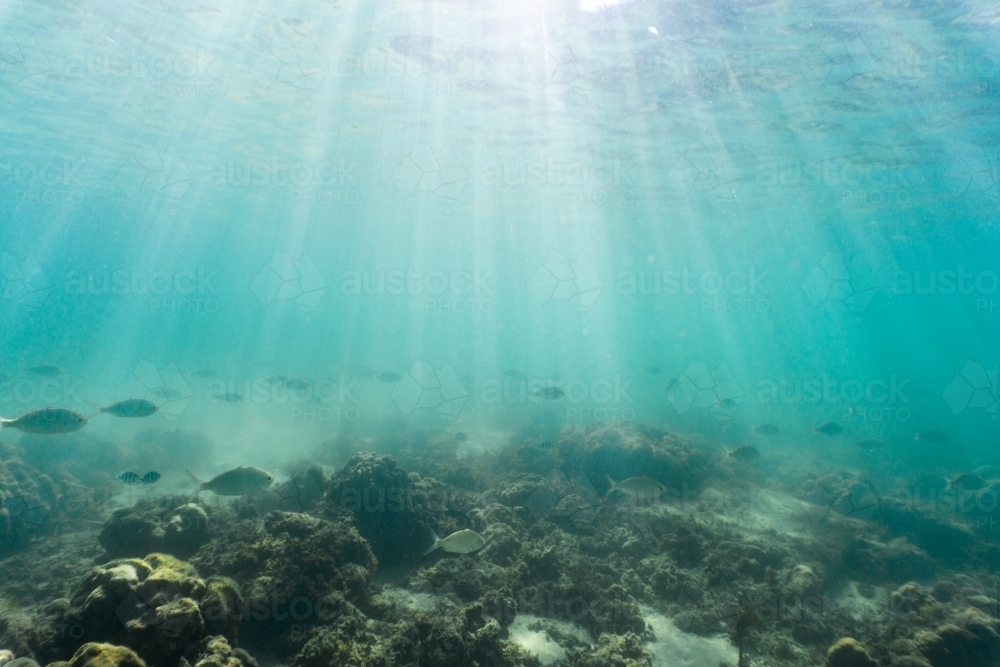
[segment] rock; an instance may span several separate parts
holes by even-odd
[[[3,667],[7,664],[14,660],[15,657],[12,651],[8,650],[0,650],[0,667]]]
[[[142,559],[121,559],[93,568],[84,578],[68,604],[50,605],[55,627],[72,627],[75,631],[61,634],[61,649],[65,656],[85,642],[105,642],[130,649],[149,665],[173,665],[182,653],[205,636],[206,623],[201,614],[201,605],[214,610],[213,605],[224,603],[240,606],[238,591],[217,583],[212,594],[193,566],[169,555],[153,553]],[[220,619],[222,626],[235,634],[240,617]]]
[[[330,503],[350,513],[355,517],[360,531],[381,563],[387,565],[419,559],[431,541],[429,515],[426,502],[422,499],[407,472],[398,467],[393,457],[362,453],[354,456],[331,482],[327,497]]]
[[[337,612],[343,600],[358,602],[367,600],[369,582],[377,567],[377,561],[367,543],[353,526],[350,517],[333,508],[329,519],[301,513],[271,512],[263,518],[233,523],[195,555],[192,561],[200,571],[218,577],[227,577],[238,584],[242,597],[247,632],[276,641],[296,628],[300,636],[304,627],[327,621]],[[220,606],[233,607],[232,591],[220,579],[210,579],[208,596],[215,601],[205,607],[208,627],[212,632],[228,633],[224,619],[219,619]]]
[[[141,658],[128,648],[109,644],[97,643],[87,643],[80,648],[67,663],[67,667],[146,667],[146,663]]]
[[[98,539],[110,557],[138,557],[152,552],[168,553],[181,558],[188,558],[212,537],[212,524],[207,507],[177,496],[150,500],[141,500],[132,507],[119,509],[106,521]]]
[[[7,667],[39,667],[39,663],[32,659],[24,657],[20,657],[22,658],[17,658],[8,663],[7,662]]]
[[[225,638],[221,636],[210,636],[203,639],[197,647],[197,654],[193,660],[194,667],[259,667],[258,662],[245,651],[239,648],[233,649]]]
[[[234,580],[226,577],[212,577],[207,582],[207,590],[200,606],[201,613],[206,625],[206,635],[221,635],[231,642],[236,643],[237,639],[240,620],[244,612],[244,603],[239,586]]]
[[[589,650],[581,651],[571,655],[568,664],[572,667],[648,667],[652,664],[650,659],[643,649],[639,637],[631,632],[623,635],[614,635],[608,634],[602,635],[596,645]]]
[[[824,667],[878,667],[878,663],[873,660],[865,649],[854,638],[843,638],[835,643],[828,651]]]
[[[841,562],[847,572],[857,580],[875,584],[900,583],[916,579],[936,570],[936,563],[922,550],[907,542],[903,537],[887,543],[861,538],[856,538],[850,542],[842,553]]]
[[[787,587],[789,591],[795,595],[804,596],[818,592],[819,588],[819,578],[811,568],[805,565],[796,565],[789,573],[787,580]]]
[[[920,633],[916,640],[922,654],[933,667],[958,667],[976,665],[995,665],[1000,658],[1000,636],[997,632],[997,621],[976,611],[969,611],[961,618],[956,620],[959,624],[951,623],[940,626],[934,631]]]

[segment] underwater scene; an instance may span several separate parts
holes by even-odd
[[[996,417],[1000,347],[1000,5],[982,0],[506,0],[287,0],[229,4],[212,0],[7,0],[0,5],[0,667],[1000,667],[1000,436]]]

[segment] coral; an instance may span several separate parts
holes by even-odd
[[[99,643],[87,643],[81,647],[66,664],[66,667],[146,667],[146,663],[131,650],[125,647]]]
[[[187,653],[191,654],[190,663],[197,667],[259,667],[257,661],[244,650],[237,648],[232,648],[229,642],[222,636],[209,636],[202,639],[200,643],[191,647]]]
[[[828,650],[825,667],[878,667],[878,663],[873,660],[865,649],[854,638],[843,638],[837,642]]]
[[[360,531],[381,563],[388,565],[418,559],[431,541],[429,515],[426,505],[407,472],[398,467],[392,457],[363,453],[353,456],[344,468],[332,479],[328,493],[329,502],[353,514]]]
[[[974,665],[995,665],[1000,658],[1000,637],[997,632],[997,620],[975,611],[970,611],[956,624],[946,624],[933,631],[925,632],[918,635],[916,640],[922,654],[933,667],[958,667]]]
[[[377,567],[377,562],[368,545],[351,523],[350,519],[333,509],[327,519],[301,513],[271,512],[261,519],[247,520],[230,524],[214,539],[203,547],[192,560],[199,571],[216,576],[228,577],[238,583],[246,600],[244,618],[248,636],[271,639],[286,635],[296,625],[312,625],[326,621],[346,601],[359,602],[367,599],[369,581]],[[215,580],[209,579],[209,597],[216,597],[211,591]],[[215,583],[216,590],[221,593],[225,587]]]
[[[904,582],[925,576],[937,569],[935,561],[922,550],[911,544],[901,537],[886,544],[873,539],[854,538],[845,548],[842,555],[842,565],[846,571],[859,580],[877,584]]]
[[[12,651],[4,649],[6,650],[0,650],[0,667],[5,667],[3,666],[7,664],[14,660],[15,657]]]
[[[201,614],[205,622],[206,634],[211,635],[220,635],[229,641],[235,643],[237,639],[239,624],[244,612],[244,602],[238,584],[230,578],[224,577],[210,577],[206,583],[206,592],[201,602],[200,607]]]
[[[154,500],[141,500],[131,507],[117,510],[105,523],[99,537],[100,544],[105,548],[109,557],[134,557],[153,552],[169,553],[182,558],[190,557],[197,549],[211,538],[213,525],[210,516],[211,508],[198,502],[190,502],[179,496],[158,498]]]
[[[642,648],[639,637],[631,632],[621,636],[609,635],[603,635],[595,646],[588,650],[575,653],[569,658],[568,663],[571,667],[648,667],[652,664],[650,658]]]

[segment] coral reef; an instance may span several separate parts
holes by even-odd
[[[68,667],[146,667],[146,663],[131,650],[125,647],[99,643],[86,643],[64,664]]]
[[[419,495],[413,479],[403,469],[399,468],[392,457],[363,453],[352,457],[347,464],[331,481],[328,492],[329,503],[348,511],[354,516],[360,532],[368,542],[379,561],[388,566],[400,562],[412,561],[421,556],[427,545],[432,541],[430,535],[431,521],[424,496]]]
[[[211,516],[212,508],[201,501],[192,501],[180,496],[167,496],[152,500],[142,499],[131,507],[119,509],[105,522],[98,540],[106,551],[109,558],[135,557],[154,552],[166,553],[182,558],[188,558],[210,539],[213,534]]]

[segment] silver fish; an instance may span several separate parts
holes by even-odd
[[[941,444],[949,441],[950,439],[948,435],[943,432],[933,430],[916,434],[914,439],[935,444]]]
[[[476,532],[469,529],[463,529],[452,534],[441,540],[432,529],[432,535],[434,540],[431,546],[425,550],[424,555],[428,554],[439,548],[452,553],[466,554],[474,552],[482,548],[486,543],[486,539],[481,535]]]
[[[818,432],[830,436],[835,436],[840,434],[843,432],[843,428],[839,424],[832,422],[828,422],[815,429]]]
[[[621,491],[631,497],[642,500],[650,500],[658,498],[667,489],[661,483],[649,477],[643,476],[630,478],[616,483],[609,475],[607,479],[610,485],[610,488],[604,497],[610,496],[615,491]]]
[[[0,418],[0,428],[14,428],[28,433],[39,434],[60,434],[79,430],[89,421],[86,417],[71,410],[60,408],[44,408],[24,415],[15,419],[6,419]]]
[[[267,488],[274,480],[274,476],[266,471],[255,467],[238,467],[238,468],[225,472],[206,482],[200,480],[189,471],[186,471],[188,476],[198,487],[196,493],[205,490],[211,491],[222,496],[239,496],[251,494]]]

